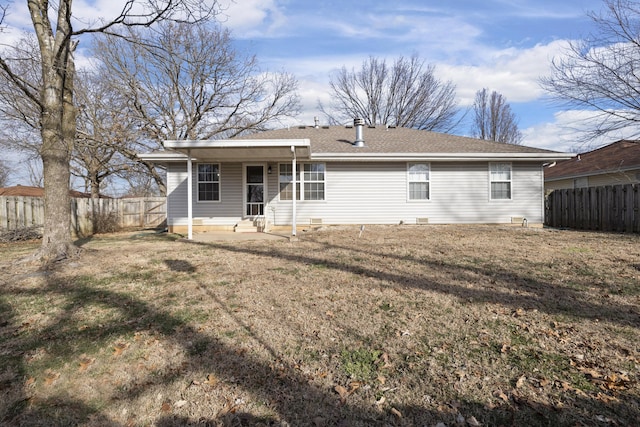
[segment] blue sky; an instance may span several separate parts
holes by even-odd
[[[294,74],[298,80],[303,109],[300,116],[287,124],[312,124],[314,116],[322,117],[317,107],[318,101],[328,102],[328,83],[330,74],[341,67],[357,68],[371,55],[392,61],[401,55],[407,56],[416,53],[429,64],[435,65],[437,78],[451,81],[456,85],[459,104],[463,109],[471,106],[476,91],[484,87],[497,91],[506,97],[518,118],[525,145],[561,151],[584,151],[590,147],[578,146],[575,132],[576,120],[588,113],[581,111],[566,111],[545,101],[545,95],[538,83],[540,77],[549,73],[551,60],[561,56],[569,40],[580,38],[593,29],[586,12],[602,10],[602,0],[344,0],[308,1],[304,0],[220,0],[225,9],[220,17],[231,31],[239,49],[256,54],[264,71],[284,71]],[[2,43],[9,43],[23,31],[32,31],[25,0],[10,2]],[[78,18],[113,17],[125,0],[75,0],[73,14]],[[468,120],[455,133],[467,136],[471,130]],[[76,57],[80,67],[85,59],[80,50]],[[595,141],[594,145],[610,141]]]
[[[370,55],[392,60],[401,55],[408,56],[415,52],[428,63],[435,65],[437,77],[454,82],[461,108],[471,106],[476,91],[484,87],[498,91],[506,97],[516,114],[527,145],[563,151],[574,151],[585,148],[576,146],[576,135],[568,128],[575,126],[575,119],[585,113],[577,111],[562,111],[545,100],[545,94],[538,84],[539,78],[549,72],[551,59],[561,55],[569,40],[580,38],[592,29],[587,12],[601,10],[602,0],[483,0],[420,1],[416,0],[354,0],[311,2],[300,0],[238,0],[225,10],[226,23],[241,47],[255,53],[266,68],[291,72],[299,79],[304,109],[297,121],[302,124],[313,123],[318,100],[327,102],[327,85],[330,73],[341,67],[356,68]],[[456,133],[468,134],[470,125],[464,122]]]

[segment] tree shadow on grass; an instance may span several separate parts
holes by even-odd
[[[462,400],[443,410],[416,406],[396,406],[397,413],[351,404],[348,398],[344,401],[333,391],[315,385],[286,361],[261,337],[234,315],[234,320],[268,351],[272,360],[266,360],[204,334],[193,325],[163,309],[136,298],[134,293],[119,292],[81,278],[71,283],[52,274],[46,275],[45,285],[26,289],[12,287],[6,283],[0,286],[0,327],[3,351],[15,370],[11,388],[18,396],[3,392],[11,401],[0,415],[1,425],[73,425],[78,424],[114,426],[119,424],[107,418],[99,407],[93,407],[60,391],[54,398],[38,402],[31,401],[24,358],[46,345],[50,358],[69,362],[78,358],[85,347],[105,345],[114,337],[130,335],[138,331],[149,331],[182,348],[191,366],[197,366],[201,373],[212,372],[223,381],[233,383],[250,393],[267,406],[276,415],[260,417],[239,411],[230,411],[205,419],[193,419],[176,415],[161,415],[155,424],[164,427],[184,425],[285,425],[363,425],[435,425],[438,421],[454,426],[457,414],[473,415],[484,425],[601,425],[595,414],[615,414],[627,421],[639,416],[637,396],[627,396],[609,405],[589,399],[575,398],[575,408],[564,410],[527,402],[522,399],[499,408],[488,408],[475,402]],[[382,279],[398,285],[434,290],[478,301],[495,301],[490,292],[464,288],[423,278],[409,278],[397,273],[304,255],[292,255],[273,246],[266,249],[249,248],[218,244],[205,244],[209,247],[230,252],[282,258],[301,263],[322,262],[329,268]],[[20,331],[15,312],[8,300],[17,296],[64,297],[66,305],[46,327],[37,331]],[[134,400],[154,386],[171,384],[184,380],[185,373],[177,369],[123,387],[106,397],[107,401]],[[73,315],[74,311],[89,305],[107,306],[120,312],[118,318],[100,325],[81,325]],[[198,271],[190,262],[167,259],[165,264],[179,273],[189,274]],[[514,296],[513,306],[544,305],[545,301],[533,296]],[[211,292],[205,293],[228,313],[233,311]],[[428,267],[459,270],[459,266],[448,266],[427,262]],[[615,318],[627,324],[627,316]],[[200,284],[201,288],[207,292],[207,285]]]
[[[238,246],[228,244],[193,242],[195,244],[235,253],[287,260],[308,265],[320,264],[332,270],[348,272],[390,283],[401,288],[423,289],[454,296],[467,302],[478,303],[497,303],[510,306],[514,309],[535,309],[552,314],[558,314],[594,320],[602,320],[626,326],[640,327],[640,313],[637,306],[632,304],[609,303],[604,297],[599,304],[586,299],[580,290],[564,286],[560,287],[527,275],[521,271],[510,270],[494,266],[489,267],[454,264],[433,259],[419,259],[408,255],[380,254],[373,254],[369,251],[327,243],[318,243],[319,249],[304,254],[298,253],[293,254],[276,246],[267,248]],[[358,258],[357,254],[379,257],[380,264],[362,265],[351,260]],[[479,277],[486,277],[490,283],[486,286],[467,287],[455,284],[453,278],[474,284]],[[399,262],[407,262],[418,268],[419,275],[404,274],[398,267]],[[324,250],[338,249],[349,254],[336,258],[327,259]],[[441,280],[433,280],[435,271],[452,279],[445,282]],[[388,258],[394,259],[398,262],[389,263]]]

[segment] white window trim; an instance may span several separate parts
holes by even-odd
[[[414,203],[419,203],[430,202],[432,198],[431,195],[431,166],[430,162],[410,162],[406,164],[406,196],[407,202]],[[428,198],[424,199],[412,199],[411,197],[410,184],[413,182],[418,182],[422,183],[426,182],[428,186]],[[413,165],[420,165],[426,165],[428,168],[428,173],[429,175],[427,181],[412,181],[410,178],[410,167]]]
[[[296,186],[300,194],[300,199],[297,199],[297,202],[314,203],[324,203],[328,200],[327,193],[327,168],[325,162],[299,162],[297,165],[297,172],[300,176],[299,181],[296,181]],[[318,200],[306,200],[304,197],[304,186],[305,182],[304,177],[304,166],[308,164],[319,164],[323,165],[324,173],[324,181],[308,181],[310,182],[317,183],[321,182],[324,183],[324,199]],[[278,185],[278,201],[285,203],[290,203],[294,200],[285,200],[280,197],[281,192],[280,189],[280,165],[285,164],[290,165],[290,163],[280,162],[277,167],[278,179],[277,177]]]
[[[196,202],[204,204],[213,204],[222,202],[222,178],[221,163],[213,162],[200,162],[196,164],[195,171],[195,184]],[[218,184],[219,196],[218,200],[200,200],[199,184],[202,182],[199,180],[199,166],[207,164],[217,165],[218,169],[219,178],[217,182]],[[211,182],[215,183],[216,181],[201,181],[203,182]]]
[[[513,166],[512,162],[489,162],[488,167],[488,175],[489,185],[488,192],[489,200],[495,202],[509,202],[514,199],[513,176]],[[495,182],[496,183],[501,183],[508,182],[510,185],[510,198],[500,198],[496,199],[492,198],[492,193],[491,184]],[[499,164],[505,164],[509,165],[510,173],[510,180],[492,180],[492,165],[496,165]]]

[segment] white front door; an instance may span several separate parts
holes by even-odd
[[[244,193],[245,207],[245,217],[249,218],[253,218],[264,215],[265,185],[264,165],[246,165],[244,169],[245,179]]]

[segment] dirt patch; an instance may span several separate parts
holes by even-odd
[[[394,227],[334,228],[301,234],[298,241],[188,242],[170,235],[143,233],[106,235],[84,241],[82,257],[45,273],[12,262],[36,246],[22,243],[0,245],[0,420],[5,424],[160,425],[438,425],[454,426],[495,425],[633,425],[640,416],[640,344],[640,236],[500,227],[398,226]]]

